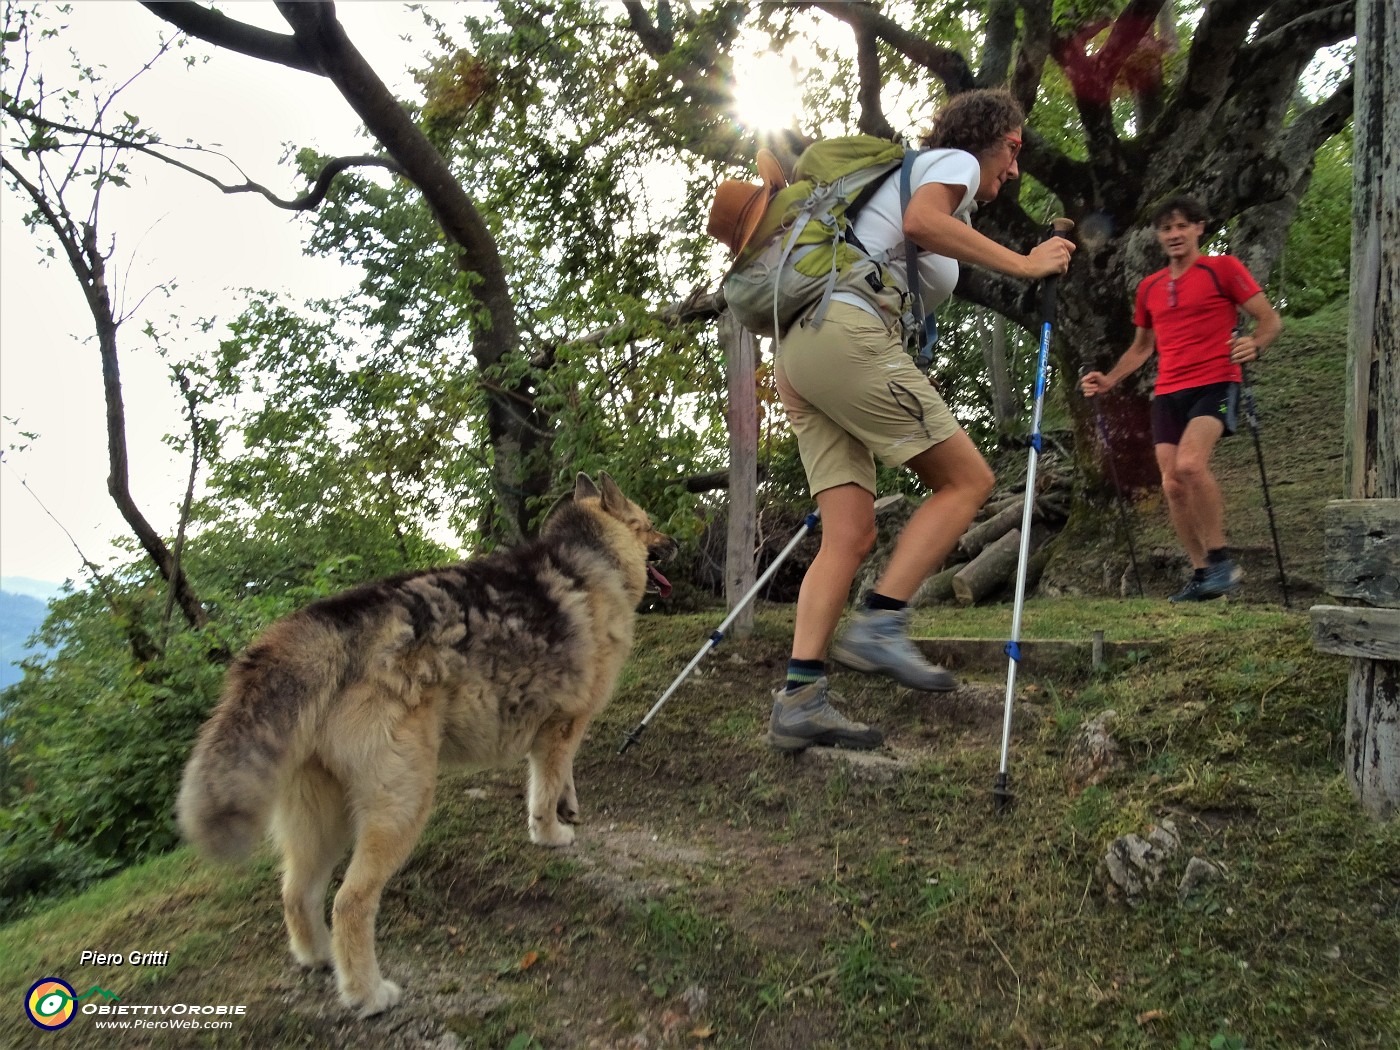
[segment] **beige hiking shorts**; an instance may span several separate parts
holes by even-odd
[[[888,466],[897,466],[959,432],[960,428],[942,399],[902,347],[898,325],[891,328],[863,309],[849,303],[832,302],[825,320],[818,329],[799,321],[782,337],[774,369],[778,391],[796,437],[812,495],[839,485],[854,483],[874,494],[876,482],[875,457]]]

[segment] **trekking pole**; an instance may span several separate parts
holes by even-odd
[[[1136,557],[1132,533],[1126,506],[1126,502],[1116,469],[1116,460],[1102,412],[1096,395],[1091,401],[1093,405],[1097,432],[1108,462],[1110,477],[1116,493],[1121,522],[1129,551],[1130,561],[1140,598],[1145,596]],[[1081,379],[1088,370],[1087,366],[1081,370]]]
[[[1246,418],[1252,434],[1260,473],[1263,494],[1275,555],[1283,601],[1285,608],[1292,608],[1287,585],[1283,559],[1267,479],[1256,410],[1248,370],[1241,363],[1241,387],[1244,403]]]
[[[1019,641],[1027,572],[1032,517],[1034,512],[1036,470],[1042,442],[1040,428],[1048,369],[1048,355],[1057,298],[1058,275],[1049,275],[1042,282],[1042,319],[1030,443],[1030,452],[1025,490],[1011,637],[1004,649],[1009,658],[999,770],[993,792],[997,813],[1003,813],[1013,800],[1008,784],[1008,758],[1017,665],[1020,658]],[[1053,236],[1068,237],[1074,225],[1072,220],[1061,218],[1053,221]]]
[[[706,643],[662,695],[646,715],[627,736],[618,751],[619,756],[636,743],[649,724],[679,686],[708,653],[724,639],[724,632],[761,589],[806,534],[814,528],[819,518],[819,511],[813,511],[806,516],[802,526],[747,593],[740,599],[728,616],[711,635]]]

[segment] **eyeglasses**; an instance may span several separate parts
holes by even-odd
[[[1010,135],[1006,135],[1003,140],[1010,148],[1011,156],[1014,161],[1017,158],[1022,147],[1022,139],[1018,137]]]
[[[1175,279],[1171,279],[1168,283],[1168,304],[1169,308],[1176,308],[1178,304],[1177,293],[1177,283]]]

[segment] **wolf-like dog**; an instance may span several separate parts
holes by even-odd
[[[448,567],[401,575],[315,602],[272,626],[230,666],[220,701],[203,727],[183,775],[176,811],[182,832],[205,856],[226,861],[246,856],[269,827],[283,858],[282,898],[292,954],[307,968],[333,964],[342,1001],[364,1018],[396,1005],[401,988],[381,976],[375,950],[375,919],[384,886],[410,855],[430,813],[439,762],[481,769],[529,759],[527,815],[529,840],[544,846],[569,846],[578,812],[572,762],[589,722],[607,704],[633,641],[635,611],[651,581],[670,589],[651,561],[674,554],[676,547],[605,473],[597,483],[580,473],[573,497],[552,511],[537,541]],[[327,926],[324,900],[334,867],[353,848]]]

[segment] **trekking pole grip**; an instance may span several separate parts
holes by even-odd
[[[1049,275],[1042,280],[1042,322],[1047,325],[1053,322],[1057,301],[1057,288],[1059,275]],[[1046,240],[1052,237],[1062,237],[1068,239],[1075,225],[1074,221],[1063,216],[1052,221]]]

